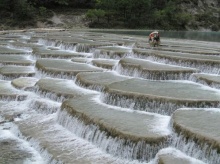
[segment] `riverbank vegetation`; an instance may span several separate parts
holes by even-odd
[[[34,27],[38,20],[49,23],[48,18],[53,16],[54,11],[58,10],[63,12],[64,16],[66,10],[86,9],[84,13],[86,21],[89,21],[88,26],[92,28],[116,28],[145,29],[149,28],[171,30],[200,29],[198,28],[210,29],[217,32],[220,28],[219,17],[220,15],[219,2],[214,0],[210,7],[206,4],[210,0],[203,0],[202,2],[204,7],[200,12],[201,4],[200,0],[195,0],[191,1],[187,0],[115,0],[0,0],[0,12],[2,19],[0,20],[0,24],[6,27]]]

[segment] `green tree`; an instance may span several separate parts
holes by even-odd
[[[101,17],[102,19],[105,15],[105,11],[100,9],[92,9],[88,10],[88,12],[86,13],[86,17],[90,19],[92,22],[96,17],[98,24],[99,22]]]

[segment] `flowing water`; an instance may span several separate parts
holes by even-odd
[[[202,108],[219,107],[220,91],[197,83],[191,76],[192,72],[175,72],[182,65],[181,70],[188,68],[196,72],[202,72],[219,74],[218,59],[213,55],[213,61],[201,62],[190,61],[176,62],[176,58],[154,57],[154,55],[139,53],[134,49],[151,50],[144,38],[86,32],[56,31],[43,30],[39,31],[30,30],[25,32],[0,33],[0,61],[1,65],[0,98],[0,163],[5,164],[58,164],[62,163],[75,164],[111,164],[135,164],[144,163],[157,164],[164,156],[186,161],[190,163],[206,163],[215,164],[220,163],[220,155],[217,148],[210,148],[209,144],[204,143],[200,144],[173,129],[172,114],[179,108],[188,107]],[[220,44],[207,42],[210,46],[204,47],[204,51],[213,51],[220,54]],[[151,86],[152,80],[159,80],[157,86],[167,85],[168,90],[163,92]],[[189,48],[193,53],[194,49],[187,44],[183,39],[178,45],[180,49]],[[127,61],[122,66],[122,59],[126,57],[140,59],[136,61]],[[146,71],[145,62],[153,62],[153,69]],[[165,39],[164,44],[177,46],[173,40]],[[193,46],[203,47],[204,42],[193,42]],[[153,91],[154,97],[148,97],[144,90],[149,87],[146,92]],[[140,44],[146,44],[144,48],[139,48]],[[166,80],[169,84],[163,84],[161,80]],[[199,101],[195,103],[190,100],[194,98]],[[181,93],[177,93],[179,89],[172,89],[176,87],[181,89]],[[192,89],[191,95],[187,95],[189,89]],[[168,71],[161,76],[160,71]],[[168,82],[175,79],[177,82]],[[163,50],[155,50],[163,53]]]

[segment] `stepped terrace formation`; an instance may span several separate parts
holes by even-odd
[[[173,64],[186,67],[190,67],[198,69],[203,72],[210,73],[218,74],[220,73],[219,70],[220,56],[216,55],[205,55],[189,53],[176,52],[168,51],[163,51],[144,49],[134,49],[133,52],[135,57],[145,58],[149,58],[159,62],[170,64]]]
[[[214,88],[220,88],[220,75],[212,74],[198,73],[194,73],[196,74],[192,74],[192,80],[196,81],[197,82],[202,83],[202,84],[210,86]]]
[[[80,134],[82,138],[84,135],[91,141],[97,144],[98,146],[103,144],[107,138],[112,137],[111,142],[103,148],[115,155],[123,156],[123,157],[132,159],[139,159],[139,158],[147,160],[152,158],[152,156],[155,156],[157,151],[166,145],[167,145],[169,132],[168,125],[169,121],[169,117],[162,116],[158,115],[138,113],[139,112],[122,111],[122,109],[116,107],[112,107],[102,103],[97,102],[95,95],[91,96],[84,96],[72,99],[65,101],[62,105],[62,110],[67,112],[68,114],[77,118],[83,122],[85,127],[86,127],[84,133]],[[69,123],[70,129],[75,129],[71,127],[71,120],[67,120],[60,117],[60,123],[64,126],[68,126]],[[94,131],[94,127],[89,129],[90,124],[97,126],[97,130]],[[95,137],[102,138],[99,142],[92,139]],[[164,131],[158,131],[155,129],[159,129],[164,127]],[[88,133],[91,136],[87,136]],[[62,114],[58,115],[61,116]]]
[[[175,111],[172,117],[173,122],[172,125],[175,131],[180,134],[180,132],[183,137],[186,137],[191,136],[189,137],[194,143],[195,141],[202,150],[203,148],[204,154],[202,158],[212,159],[214,163],[218,163],[220,160],[220,155],[216,153],[218,153],[220,149],[220,139],[219,122],[219,118],[220,112],[218,108],[217,109],[209,108],[211,109],[203,108],[205,109],[196,108],[192,108],[188,109],[188,108],[183,110],[177,109],[179,110]]]
[[[120,35],[84,30],[76,30],[72,31],[61,29],[32,29],[28,30],[8,31],[0,32],[0,158],[0,163],[59,164],[63,163],[68,164],[142,164],[146,163],[151,164],[220,164],[219,122],[220,100],[219,80],[220,68],[220,50],[219,43],[177,39],[162,38],[160,47],[150,47],[146,37]]]
[[[183,67],[181,67],[173,65],[162,64],[157,62],[153,62],[148,60],[139,59],[131,58],[125,58],[121,59],[118,66],[120,68],[116,68],[119,72],[120,74],[129,75],[127,76],[141,77],[146,79],[159,80],[173,80],[188,79],[190,75],[194,72],[197,72],[197,70],[195,69]]]

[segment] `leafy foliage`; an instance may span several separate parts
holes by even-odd
[[[196,20],[193,22],[200,22],[198,23],[191,23],[191,27],[192,26],[196,27],[201,25],[205,27],[210,27],[210,25],[213,30],[217,30],[220,26],[218,18],[212,14],[208,11],[204,12],[204,13],[193,16],[181,10],[180,5],[183,4],[191,4],[198,5],[198,0],[0,0],[0,12],[2,20],[6,17],[16,21],[21,21],[34,20],[40,17],[45,18],[50,10],[56,8],[63,10],[65,10],[65,7],[72,8],[73,11],[75,7],[76,8],[88,8],[88,13],[87,11],[86,16],[90,21],[91,27],[105,27],[110,28],[115,27],[124,28],[149,28],[166,29],[170,30],[173,29],[184,30],[191,20]],[[219,12],[220,15],[220,9]]]

